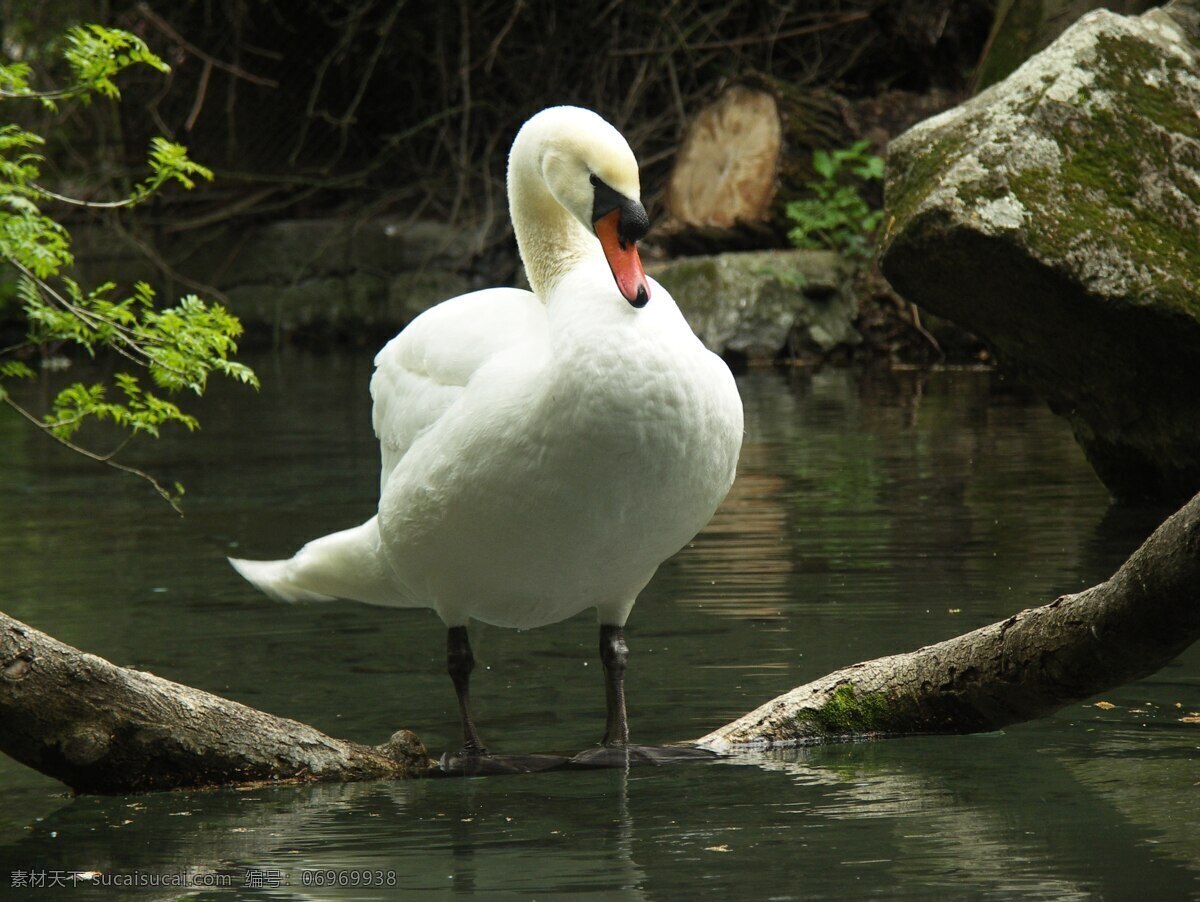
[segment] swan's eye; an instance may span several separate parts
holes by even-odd
[[[593,173],[591,173],[589,179],[590,182],[593,187],[599,187],[602,183],[598,176]]]

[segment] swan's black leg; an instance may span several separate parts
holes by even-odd
[[[607,726],[602,745],[579,753],[569,760],[570,766],[589,768],[626,768],[632,765],[664,764],[676,761],[710,759],[717,756],[713,752],[690,746],[671,746],[659,747],[630,745],[624,686],[624,681],[629,653],[622,626],[601,625],[599,647],[605,676],[607,711]]]
[[[603,746],[628,746],[629,736],[624,690],[624,680],[629,652],[624,636],[623,626],[601,625],[599,643],[600,655],[604,671],[606,687],[607,720]]]
[[[485,755],[487,751],[480,739],[470,713],[469,692],[469,679],[475,663],[466,626],[449,627],[447,638],[447,669],[455,688],[464,732],[464,745],[460,754],[467,756]]]

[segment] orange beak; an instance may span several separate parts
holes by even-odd
[[[642,307],[649,301],[649,287],[635,242],[622,242],[619,237],[620,209],[615,209],[595,221],[594,228],[619,291],[630,304],[638,309]]]

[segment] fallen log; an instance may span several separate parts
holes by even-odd
[[[698,740],[698,745],[715,750],[812,744],[862,737],[985,732],[1047,715],[1067,705],[1156,672],[1200,637],[1200,498],[1198,494],[1151,535],[1111,578],[1101,584],[940,643],[911,652],[856,664],[794,689]]]
[[[787,693],[690,744],[728,754],[747,747],[797,745],[916,734],[953,734],[987,731],[1034,718],[1158,670],[1200,637],[1200,498],[1199,494],[1162,525],[1106,582],[933,646],[850,666]],[[277,781],[349,781],[427,776],[438,772],[417,737],[401,729],[384,746],[369,746],[327,736],[314,728],[142,672],[120,667],[58,641],[0,613],[0,750],[80,792],[128,792]]]
[[[428,755],[413,733],[398,731],[383,746],[368,746],[327,736],[309,725],[286,719],[141,671],[120,667],[95,655],[87,654],[0,612],[0,749],[23,764],[57,779],[79,792],[119,793],[267,782],[350,781],[411,776],[429,767]]]

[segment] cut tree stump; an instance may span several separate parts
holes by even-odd
[[[667,185],[665,219],[654,227],[653,241],[672,254],[712,254],[738,250],[789,247],[786,203],[808,195],[813,178],[812,154],[815,149],[838,150],[866,138],[875,153],[883,154],[888,141],[917,122],[954,105],[960,98],[942,90],[921,94],[897,90],[873,97],[853,100],[824,89],[802,87],[757,74],[726,89],[692,118],[681,142]],[[878,206],[883,199],[868,195],[868,201]]]
[[[702,109],[692,122],[680,147],[667,189],[668,210],[673,218],[688,226],[730,228],[742,223],[762,223],[769,220],[771,206],[776,193],[780,154],[783,146],[782,124],[777,102],[770,92],[739,85],[728,89],[713,103]]]
[[[799,196],[810,173],[811,148],[841,146],[848,138],[840,108],[845,104],[832,94],[802,91],[761,76],[752,82],[730,86],[694,116],[684,135],[666,188],[666,219],[655,231],[654,239],[673,253],[698,253],[787,246],[785,200]]]

